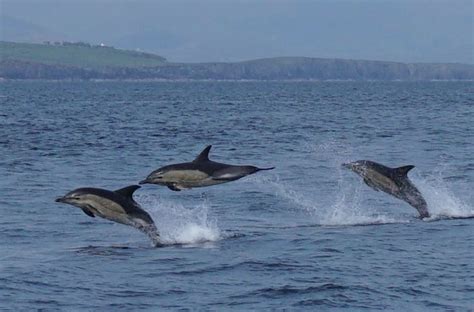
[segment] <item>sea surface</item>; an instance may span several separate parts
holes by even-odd
[[[224,311],[299,310],[316,311],[472,311],[474,307],[474,126],[474,82],[280,82],[29,82],[0,82],[0,310],[85,311],[175,310]],[[137,183],[157,168],[170,163],[190,161],[208,144],[214,145],[209,156],[217,162],[277,167],[230,183],[178,192],[154,185],[145,185],[135,193],[135,199],[154,217],[166,247],[154,248],[148,238],[134,228],[89,216],[73,206],[55,203],[54,199],[73,189],[86,186],[114,189]],[[343,162],[367,158],[389,166],[416,165],[408,175],[426,198],[432,217],[420,221],[414,208],[400,200],[367,187],[356,174],[340,167]]]

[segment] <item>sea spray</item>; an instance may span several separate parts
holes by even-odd
[[[418,175],[414,175],[411,177],[414,183],[418,186],[428,205],[428,209],[432,217],[426,219],[427,221],[448,218],[467,218],[474,217],[474,206],[468,204],[455,194],[453,190],[454,184],[450,185],[443,177],[444,170],[438,169],[437,171],[425,177],[422,177]]]
[[[315,192],[298,190],[292,189],[291,185],[284,183],[277,177],[273,178],[265,177],[256,177],[252,181],[265,191],[274,193],[274,195],[292,203],[291,208],[302,211],[312,217],[308,221],[314,224],[325,226],[326,225],[359,225],[374,224],[401,223],[410,222],[410,218],[397,218],[390,216],[384,212],[382,213],[377,211],[376,205],[364,203],[368,201],[362,196],[361,185],[351,187],[348,183],[338,183],[337,187],[338,191],[330,194],[335,196],[320,198],[325,195]]]
[[[186,208],[183,204],[163,199],[164,198],[147,195],[141,195],[136,197],[145,209],[151,214],[154,220],[160,236],[160,242],[163,244],[193,244],[205,242],[216,241],[220,239],[221,235],[215,218],[209,217],[209,203],[205,200],[196,205],[192,205],[191,208]]]
[[[305,171],[305,180],[312,176],[316,179],[325,179],[325,190],[320,187],[311,190],[311,185],[298,185],[298,181],[287,182],[280,178],[276,173],[272,176],[257,176],[249,180],[264,191],[274,193],[274,195],[292,203],[291,208],[301,210],[311,216],[311,222],[321,225],[352,225],[398,223],[410,222],[411,218],[404,215],[400,216],[395,213],[391,216],[389,211],[382,209],[383,205],[377,197],[382,196],[375,194],[369,195],[373,190],[364,190],[365,186],[358,181],[354,181],[340,164],[352,159],[352,149],[336,141],[330,141],[323,144],[315,145],[306,144],[306,148],[311,156],[308,161],[314,164],[318,164],[318,168],[311,169]]]

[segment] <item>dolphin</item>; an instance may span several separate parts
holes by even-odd
[[[363,181],[370,187],[377,191],[382,191],[406,202],[415,208],[416,208],[421,218],[425,218],[430,216],[427,208],[427,204],[420,192],[412,183],[407,176],[408,172],[416,166],[411,165],[395,168],[391,168],[369,160],[359,160],[357,161],[343,164],[343,167],[350,169],[363,178]]]
[[[152,241],[155,246],[160,246],[160,237],[153,220],[149,214],[138,205],[133,198],[133,193],[141,186],[135,185],[132,185],[113,191],[97,188],[79,188],[71,191],[62,197],[57,198],[55,202],[64,203],[79,207],[86,215],[93,218],[98,216],[108,220],[134,227],[146,234]]]
[[[197,187],[204,187],[234,181],[251,174],[264,170],[270,170],[275,168],[259,168],[254,166],[246,165],[242,166],[225,164],[212,161],[209,158],[209,151],[213,145],[209,145],[191,162],[173,164],[162,167],[152,172],[146,179],[139,182],[139,184],[154,184],[163,185],[174,191],[180,191],[184,189],[189,189]]]

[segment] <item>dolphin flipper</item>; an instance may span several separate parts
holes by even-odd
[[[90,210],[83,208],[80,209],[87,215],[93,218],[95,218],[95,216]]]
[[[177,188],[175,185],[171,184],[167,185],[167,186],[170,190],[178,192],[179,191],[181,191],[181,189]]]

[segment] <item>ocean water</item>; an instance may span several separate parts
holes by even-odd
[[[0,310],[89,310],[190,310],[239,311],[280,309],[318,311],[390,310],[395,311],[465,311],[474,310],[474,218],[474,128],[474,82],[1,82],[0,91]],[[153,217],[167,246],[154,249],[147,237],[133,228],[98,218],[92,219],[74,207],[53,202],[55,198],[75,188],[86,186],[116,189],[138,182],[154,169],[169,163],[191,161],[207,144],[212,144],[211,159],[221,162],[277,167],[230,183],[178,192],[149,184],[136,191],[135,198]],[[404,202],[367,187],[355,173],[340,168],[342,162],[367,158],[391,166],[416,165],[409,175],[427,200],[432,217],[419,221],[416,210]]]

